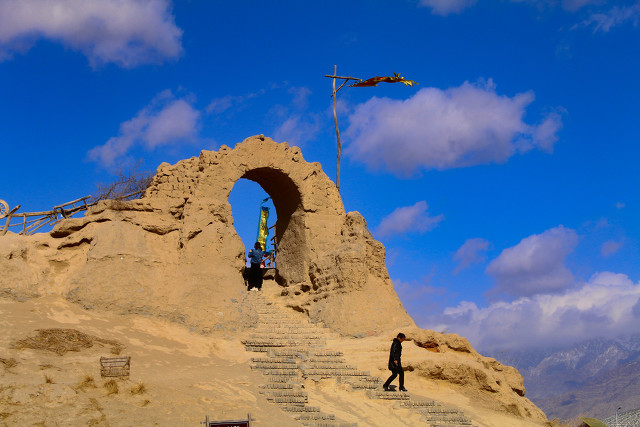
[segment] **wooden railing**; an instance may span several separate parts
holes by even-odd
[[[39,229],[45,226],[52,226],[65,219],[70,218],[78,212],[85,211],[90,207],[96,205],[98,201],[92,202],[87,201],[92,198],[90,195],[72,201],[55,206],[50,211],[34,212],[17,213],[21,206],[20,204],[10,210],[8,205],[4,200],[0,200],[0,219],[6,218],[6,222],[0,232],[0,236],[5,236],[10,227],[22,227],[18,234],[25,235],[31,235]],[[144,193],[144,191],[138,191],[118,198],[115,200],[121,200]],[[12,224],[12,219],[20,219],[22,220]]]

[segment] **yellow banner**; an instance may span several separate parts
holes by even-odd
[[[260,218],[257,241],[259,242],[263,250],[266,250],[267,240],[269,231],[268,228],[267,221],[269,214],[269,210],[266,206],[261,208]]]

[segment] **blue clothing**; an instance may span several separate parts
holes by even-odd
[[[262,250],[256,249],[251,249],[248,256],[251,264],[260,264],[262,260],[264,252]]]

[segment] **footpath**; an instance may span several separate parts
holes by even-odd
[[[384,391],[382,385],[383,379],[347,364],[342,352],[327,348],[326,338],[331,334],[329,330],[295,316],[291,309],[282,307],[259,291],[254,290],[247,293],[244,303],[253,320],[251,331],[242,341],[247,351],[257,353],[252,359],[252,368],[261,372],[266,380],[260,387],[265,399],[274,404],[305,426],[324,427],[353,427],[359,424],[342,420],[334,414],[323,411],[321,407],[313,405],[314,399],[310,392],[310,382],[331,379],[348,388],[352,393],[361,393],[364,398],[391,406],[394,410],[407,409],[420,414],[420,420],[425,426],[442,427],[457,427],[472,426],[472,420],[459,409],[448,407],[434,400],[413,399],[410,392]]]

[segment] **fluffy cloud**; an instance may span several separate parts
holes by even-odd
[[[168,0],[5,0],[0,3],[0,60],[11,57],[14,52],[25,52],[39,39],[47,39],[58,42],[66,47],[80,51],[88,57],[92,66],[112,62],[124,67],[130,67],[145,63],[155,63],[167,59],[177,58],[182,52],[181,39],[182,31],[175,25]]]
[[[198,138],[198,130],[201,113],[197,110],[185,99],[178,99],[168,90],[161,93],[146,107],[137,113],[135,117],[121,124],[119,135],[111,138],[103,145],[95,147],[88,152],[88,159],[97,161],[108,167],[113,165],[118,159],[126,155],[135,144],[142,145],[151,150],[163,145],[181,144],[187,142],[195,142]]]
[[[438,330],[446,329],[466,337],[477,347],[483,349],[500,349],[546,347],[562,344],[568,344],[601,336],[614,336],[626,333],[635,333],[640,320],[640,283],[634,284],[626,275],[602,272],[595,275],[576,289],[555,295],[545,294],[516,300],[512,302],[496,302],[485,308],[478,308],[473,302],[462,302],[458,306],[445,309],[440,323],[431,328]]]
[[[445,16],[454,13],[458,13],[476,3],[476,0],[420,0],[419,4],[422,6],[431,8],[433,13],[439,15]]]
[[[489,248],[490,242],[481,238],[473,238],[467,240],[457,251],[454,256],[453,259],[459,263],[453,273],[455,274],[475,263],[481,263],[487,260],[486,252]]]
[[[531,296],[538,294],[559,292],[564,290],[574,283],[573,275],[564,264],[566,256],[573,251],[578,241],[578,236],[574,230],[559,226],[539,234],[535,234],[524,239],[515,246],[503,250],[500,255],[488,265],[486,272],[496,280],[496,286],[490,291],[489,295],[503,294],[516,297]]]
[[[382,237],[403,234],[412,231],[423,233],[434,228],[444,219],[444,215],[439,215],[432,218],[428,212],[428,206],[425,201],[418,201],[415,205],[404,207],[400,207],[396,209],[389,215],[383,218],[381,222],[375,231],[378,236]]]
[[[400,175],[407,175],[423,168],[447,169],[496,162],[504,162],[515,153],[528,151],[535,148],[550,152],[557,138],[556,134],[562,126],[560,116],[555,113],[549,115],[536,125],[529,125],[522,120],[526,109],[534,100],[533,92],[520,93],[512,97],[498,95],[491,80],[483,84],[473,84],[466,82],[460,86],[443,90],[435,88],[423,88],[406,101],[375,97],[362,104],[356,106],[349,118],[350,124],[345,134],[349,141],[344,153],[374,168],[383,168]]]

